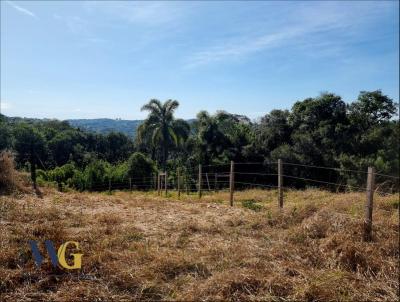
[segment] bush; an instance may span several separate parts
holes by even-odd
[[[110,172],[111,181],[119,183],[126,182],[128,177],[128,169],[127,162],[123,162],[115,166],[112,166]]]
[[[253,199],[249,199],[251,200],[246,200],[242,201],[242,206],[249,209],[258,212],[262,210],[260,209],[264,208]]]
[[[85,178],[85,174],[78,170],[74,170],[74,174],[73,174],[72,178],[68,179],[67,183],[69,187],[75,188],[76,189],[80,191],[84,191],[86,187]]]
[[[110,176],[111,166],[109,163],[102,160],[93,160],[85,169],[83,173],[84,173],[85,186],[86,188],[91,190],[95,188],[96,187],[101,187],[106,186],[109,180]]]
[[[47,173],[47,180],[56,182],[58,186],[59,191],[62,191],[63,185],[64,185],[68,184],[70,179],[73,178],[74,175],[76,171],[76,169],[74,165],[69,163],[64,165],[60,167],[57,167]]]
[[[155,170],[153,161],[142,153],[137,152],[132,154],[128,160],[127,165],[127,177],[132,178],[134,183],[139,183],[138,182],[142,184],[147,183],[151,180],[152,175]]]

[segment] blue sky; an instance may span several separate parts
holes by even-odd
[[[147,116],[139,108],[151,98],[176,99],[182,103],[176,115],[183,118],[193,118],[199,110],[207,110],[212,113],[221,109],[255,118],[259,117],[273,109],[289,109],[295,101],[315,96],[324,91],[335,92],[348,101],[355,100],[360,90],[379,90],[399,101],[399,2],[315,2],[165,2],[1,1],[1,97],[3,114],[14,116],[60,118],[110,118],[139,119]]]

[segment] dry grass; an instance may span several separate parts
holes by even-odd
[[[28,181],[24,175],[16,170],[15,167],[14,158],[12,153],[8,151],[1,151],[0,154],[0,194],[9,194],[22,192],[27,193],[30,191],[26,186]]]
[[[42,200],[30,194],[23,197],[0,197],[0,300],[13,301],[125,301],[148,300],[186,300],[347,301],[397,301],[399,293],[399,229],[398,196],[377,196],[375,201],[373,242],[362,243],[362,223],[365,195],[360,193],[337,194],[314,190],[286,192],[284,210],[277,209],[276,191],[255,190],[236,193],[235,207],[228,207],[228,193],[206,195],[200,202],[196,197],[183,195],[179,201],[173,192],[170,198],[157,197],[152,193],[135,193],[117,192],[112,195],[92,193],[60,193],[47,189]],[[48,260],[39,268],[35,267],[27,241],[50,239],[57,245],[68,240],[78,241],[84,254],[81,270],[72,272],[52,267]]]

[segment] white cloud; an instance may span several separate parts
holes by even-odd
[[[285,18],[287,21],[283,27],[269,28],[269,26],[255,25],[252,31],[227,40],[220,41],[202,50],[196,52],[186,59],[184,66],[190,68],[231,59],[240,59],[251,55],[258,52],[266,51],[273,48],[293,46],[299,49],[307,50],[312,46],[315,54],[315,47],[318,47],[318,53],[324,56],[329,55],[338,55],[346,41],[346,37],[354,37],[362,27],[361,25],[368,23],[381,13],[390,10],[390,6],[383,4],[380,6],[357,6],[359,5],[348,6],[344,9],[344,4],[326,3],[310,5],[307,3],[300,6],[296,6]],[[341,39],[331,40],[329,36],[330,33],[341,34]],[[261,31],[265,28],[264,32]]]
[[[90,34],[89,27],[89,22],[86,20],[78,16],[62,16],[54,13],[53,18],[56,20],[60,21],[60,22],[65,24],[69,31],[75,34],[84,34],[88,35]]]
[[[115,1],[111,2],[95,1],[82,2],[84,6],[89,13],[101,14],[108,15],[126,22],[146,26],[156,26],[169,23],[175,23],[180,17],[184,15],[184,10],[185,6],[178,3],[168,2],[132,1],[134,2],[126,1]]]
[[[275,33],[256,36],[239,37],[229,42],[225,41],[223,45],[212,46],[209,50],[201,51],[194,54],[189,60],[186,67],[193,67],[214,62],[223,60],[227,58],[237,58],[263,50],[281,45],[284,42],[301,34],[301,30],[298,30],[289,28]]]
[[[10,1],[6,1],[7,5],[8,4],[15,9],[20,12],[24,14],[32,17],[37,19],[38,17],[31,11],[16,4]]]

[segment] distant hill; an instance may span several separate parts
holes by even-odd
[[[121,132],[127,135],[132,138],[135,136],[137,127],[144,121],[142,120],[127,120],[115,119],[101,118],[99,119],[72,119],[66,120],[71,126],[76,127],[87,130],[100,133],[108,133],[113,131],[116,132]]]
[[[135,138],[137,128],[144,120],[125,120],[119,119],[99,118],[97,119],[68,119],[64,121],[69,123],[72,127],[78,128],[89,131],[105,134],[112,132],[121,132],[127,135],[132,138]],[[47,119],[31,118],[9,117],[0,114],[0,118],[6,119],[12,123],[23,122],[33,123],[48,122],[56,119]],[[188,119],[187,121],[190,125],[196,120],[194,119]]]

